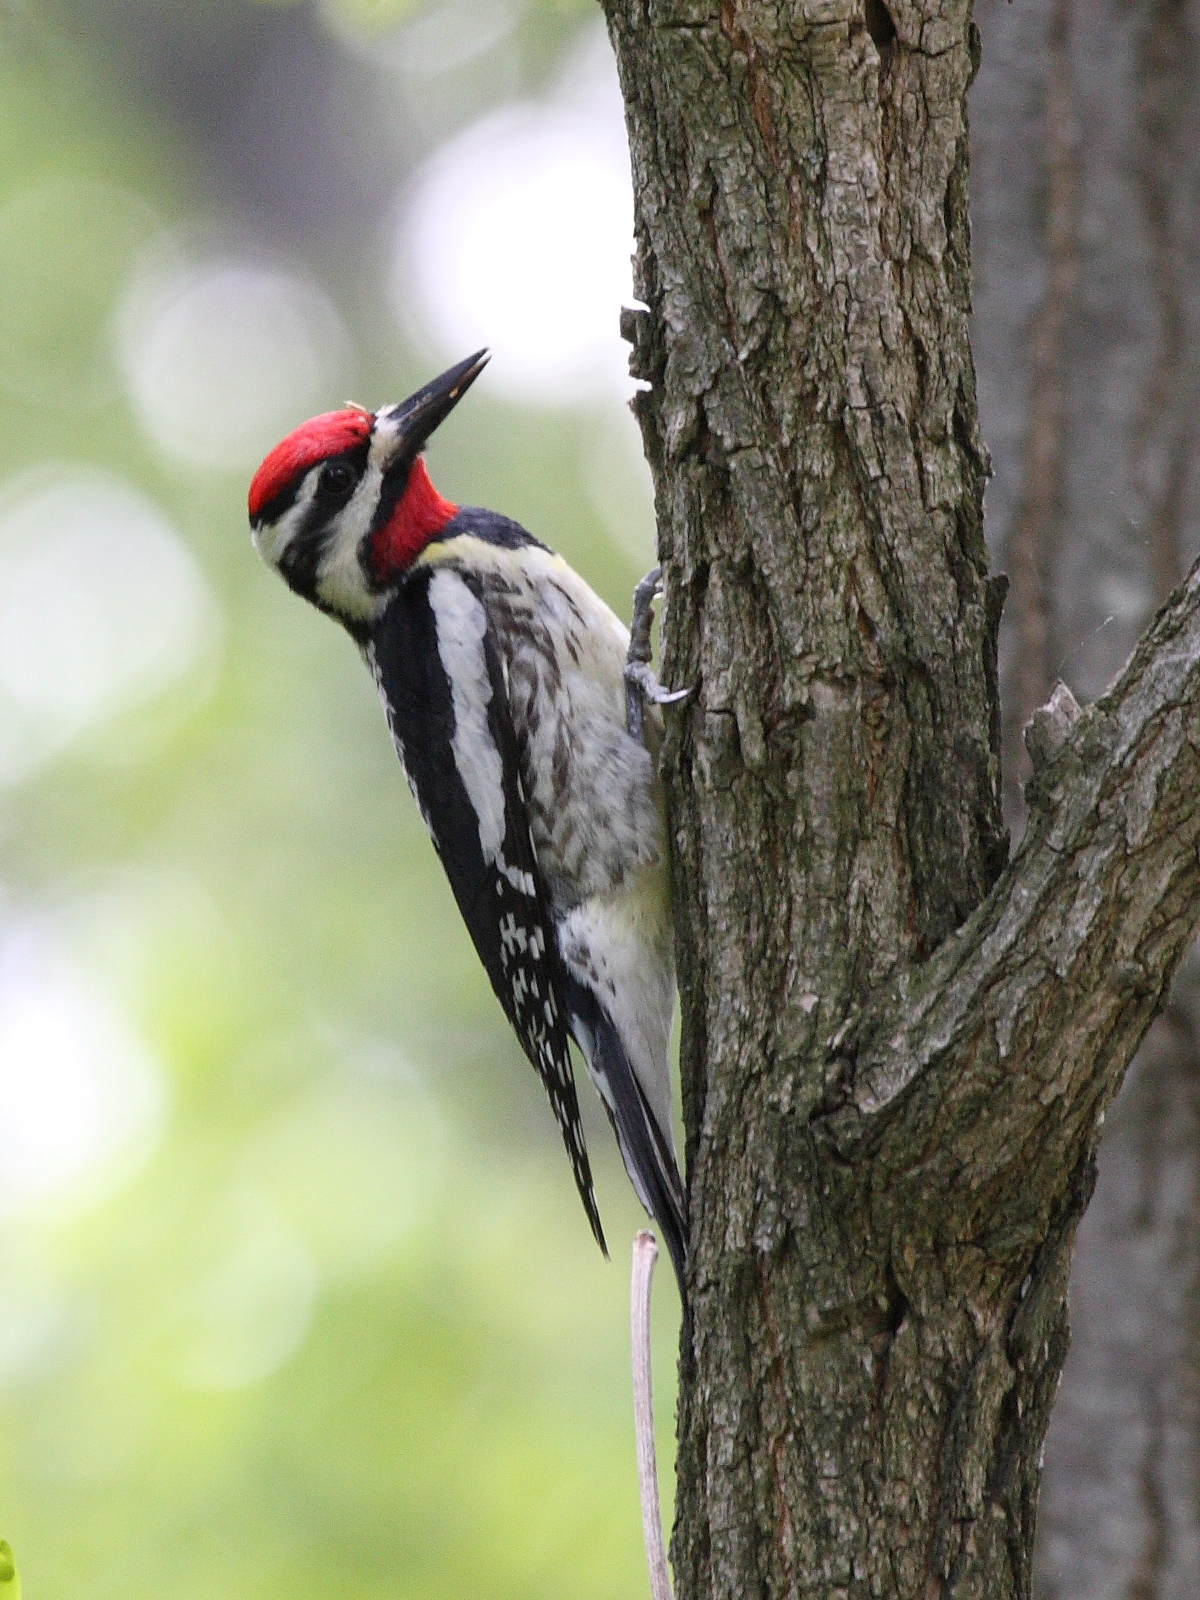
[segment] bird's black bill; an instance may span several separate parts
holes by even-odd
[[[490,358],[489,350],[484,349],[447,370],[395,407],[394,415],[402,430],[405,444],[414,456],[455,406],[482,371]]]

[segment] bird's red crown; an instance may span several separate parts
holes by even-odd
[[[354,408],[325,413],[312,418],[293,431],[267,455],[255,475],[249,491],[248,508],[251,520],[257,519],[266,506],[300,476],[319,461],[353,448],[370,437],[375,418],[368,412]]]

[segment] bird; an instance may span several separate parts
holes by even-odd
[[[609,1118],[633,1189],[662,1232],[686,1306],[687,1212],[672,1128],[669,1042],[675,991],[670,875],[664,797],[655,759],[661,728],[653,682],[643,659],[626,667],[631,635],[619,618],[564,559],[514,521],[491,510],[454,505],[435,489],[422,451],[490,359],[483,349],[442,373],[403,401],[372,411],[356,405],[312,417],[271,450],[252,479],[248,505],[253,544],[293,591],[343,625],[373,676],[397,753],[471,939],[506,1017],[547,1092],[593,1235],[607,1256],[568,1044],[573,1038]],[[647,715],[626,716],[628,683]]]

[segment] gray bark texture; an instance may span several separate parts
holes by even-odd
[[[1030,1593],[1040,1453],[1065,1351],[1070,1247],[1091,1190],[1099,1126],[1200,918],[1200,575],[1175,594],[1112,689],[1082,714],[1065,694],[1033,721],[1028,827],[1011,865],[1001,803],[997,636],[1004,584],[989,576],[981,510],[986,473],[969,340],[968,95],[980,39],[963,0],[795,0],[605,0],[626,102],[637,205],[638,291],[648,310],[627,316],[644,438],[654,475],[667,600],[663,678],[696,691],[669,719],[665,753],[675,853],[691,1227],[691,1314],[682,1349],[675,1563],[679,1600],[791,1596],[1023,1596]],[[1047,192],[1061,237],[1030,223],[1046,269],[1020,336],[1026,387],[1011,394],[1023,456],[1007,524],[1025,543],[1025,601],[1039,600],[1043,659],[1055,630],[1044,577],[1059,516],[1070,390],[1063,373],[1079,265],[1069,246],[1081,197],[1074,100],[1065,94],[1046,115],[1059,162]],[[1052,9],[1041,20],[1061,58],[1071,50],[1070,16]],[[1027,139],[1047,97],[1030,83],[1031,110],[1013,133]],[[1030,709],[1048,685],[1025,674]]]
[[[974,339],[983,426],[996,466],[988,492],[987,533],[999,564],[1014,576],[999,652],[1006,698],[1006,802],[1015,826],[1021,821],[1019,722],[1059,675],[1086,701],[1105,690],[1154,610],[1200,549],[1200,5],[1194,0],[1152,0],[1137,6],[1105,0],[984,0],[977,10],[985,61],[972,93],[972,207],[975,247]],[[1080,1229],[1070,1289],[1072,1345],[1048,1438],[1035,1589],[1048,1600],[1189,1600],[1200,1593],[1200,964],[1193,952],[1131,1071],[1101,1144],[1097,1190]]]

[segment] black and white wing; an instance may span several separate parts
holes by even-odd
[[[469,580],[445,565],[416,571],[389,602],[366,648],[400,758],[474,944],[508,1020],[547,1091],[594,1236],[607,1255],[579,1112],[561,997],[559,960],[544,886],[533,849],[504,677],[482,600]]]

